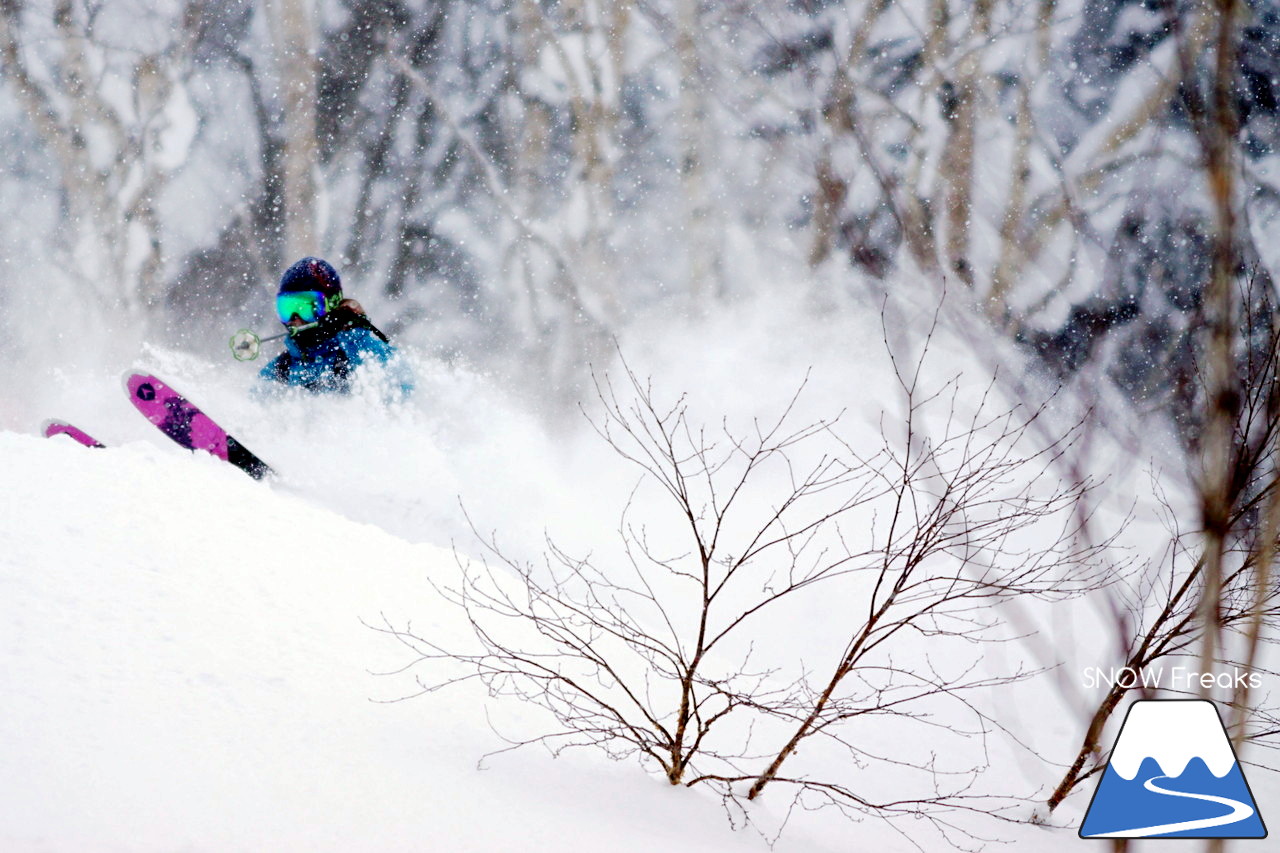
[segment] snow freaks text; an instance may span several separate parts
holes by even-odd
[[[1239,688],[1260,689],[1263,681],[1262,674],[1234,667],[1230,671],[1202,672],[1181,666],[1139,669],[1132,667],[1115,668],[1087,667],[1082,672],[1083,686],[1087,689],[1110,688],[1116,685],[1126,689],[1137,687],[1188,691],[1215,688],[1228,689]]]

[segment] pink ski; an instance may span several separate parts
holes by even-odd
[[[130,372],[124,377],[125,387],[134,406],[158,429],[181,446],[193,451],[202,450],[229,462],[259,480],[274,471],[226,432],[196,406],[155,376],[139,372]]]
[[[49,420],[44,423],[42,429],[43,436],[50,438],[57,435],[66,435],[86,447],[103,448],[103,444],[73,425],[59,420]]]

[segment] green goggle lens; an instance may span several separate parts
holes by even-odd
[[[327,313],[328,307],[326,298],[322,293],[315,291],[281,293],[277,296],[276,303],[278,317],[282,323],[288,324],[293,317],[297,316],[305,323],[313,323],[317,321]]]

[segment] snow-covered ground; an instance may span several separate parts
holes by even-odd
[[[412,690],[412,682],[369,673],[398,664],[397,649],[361,622],[406,618],[427,633],[459,631],[434,604],[427,578],[448,573],[454,559],[439,547],[412,544],[251,480],[212,459],[187,457],[145,442],[98,453],[66,443],[7,433],[0,436],[5,483],[0,578],[2,667],[0,850],[456,850],[549,849],[569,840],[572,849],[759,848],[758,839],[731,832],[714,803],[665,787],[630,768],[530,753],[494,758],[480,771],[477,759],[501,745],[484,726],[483,701],[463,690],[444,702],[378,703]]]
[[[913,850],[914,839],[872,818],[855,822],[827,813],[793,815],[779,836],[789,803],[782,797],[753,804],[748,827],[705,791],[672,787],[633,764],[573,750],[556,758],[535,748],[484,757],[506,746],[490,726],[491,714],[518,720],[525,712],[469,686],[400,702],[418,689],[402,646],[371,628],[386,620],[448,643],[470,630],[434,589],[459,571],[451,545],[467,550],[458,497],[482,524],[498,526],[519,545],[536,542],[545,529],[587,537],[616,525],[616,491],[635,480],[629,473],[615,485],[600,473],[608,452],[581,440],[582,424],[556,426],[507,406],[479,380],[420,364],[420,404],[396,412],[350,400],[251,401],[248,375],[153,351],[141,357],[223,420],[285,476],[262,484],[211,458],[180,451],[129,409],[109,366],[54,381],[39,402],[113,445],[105,451],[37,437],[35,427],[0,432],[0,846],[5,851],[584,851],[784,851]],[[798,377],[800,343],[777,340],[769,352],[776,374],[762,366],[744,395],[738,366],[751,360],[727,341],[678,369],[691,389],[741,385],[713,402],[733,416],[773,402]],[[1069,754],[1082,734],[1059,675],[1019,689],[1009,720],[1055,760]],[[989,848],[1046,851],[1083,849],[1076,830],[1091,791],[1078,793],[1053,816],[1056,828],[968,821],[975,833],[1012,843]],[[1023,753],[1000,766],[1021,768],[1009,787],[1031,793],[1062,772]],[[838,403],[847,365],[833,372],[814,371],[811,397],[818,408]],[[858,390],[866,422],[875,423],[885,377],[867,371]],[[1263,814],[1280,799],[1271,778],[1251,778]],[[878,345],[870,333],[839,358],[861,360]],[[636,345],[638,361],[660,363],[651,351]]]
[[[0,447],[5,486],[0,513],[0,693],[5,699],[0,721],[0,848],[7,851],[456,850],[765,850],[765,838],[751,829],[735,831],[715,799],[647,777],[639,768],[575,752],[554,760],[536,749],[479,759],[504,745],[485,724],[484,697],[472,691],[386,704],[415,689],[409,678],[374,674],[403,664],[399,648],[366,626],[386,616],[436,638],[464,630],[427,584],[454,571],[448,550],[406,541],[298,498],[282,486],[261,485],[211,458],[191,457],[145,440],[107,451],[3,432]],[[793,824],[774,847],[778,851],[847,850],[849,842],[885,849],[911,849],[876,823],[836,824],[821,833]],[[763,805],[762,824],[777,822]]]

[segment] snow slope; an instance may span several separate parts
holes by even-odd
[[[524,849],[649,850],[656,845],[703,850],[765,850],[759,834],[732,831],[716,803],[653,781],[637,770],[575,756],[553,761],[537,751],[492,758],[479,771],[478,758],[502,746],[483,722],[481,698],[461,690],[444,699],[378,704],[413,691],[411,680],[369,674],[404,662],[396,648],[361,622],[406,618],[423,632],[459,631],[437,607],[426,580],[449,574],[454,558],[439,547],[415,545],[303,502],[283,487],[258,484],[222,463],[145,442],[102,451],[11,433],[0,433],[0,464],[5,484],[0,504],[0,630],[0,850],[471,850]],[[825,849],[799,833],[777,849]]]

